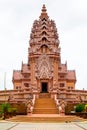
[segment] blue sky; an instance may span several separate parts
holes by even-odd
[[[69,69],[73,70],[75,69],[76,70],[76,74],[77,80],[76,87],[77,89],[81,89],[85,88],[87,91],[87,57],[86,59],[87,53],[87,0],[55,0],[55,2],[51,0],[21,0],[0,0],[0,89],[4,89],[4,75],[6,71],[6,87],[7,89],[11,89],[13,88],[12,81],[12,76],[13,70],[17,70],[21,69],[21,65],[22,61],[27,64],[29,42],[30,34],[31,30],[34,20],[39,18],[41,12],[42,6],[44,3],[46,5],[47,11],[50,18],[51,19],[55,20],[56,26],[58,30],[59,37],[61,50],[61,55],[62,63],[65,63],[67,60],[68,68]]]

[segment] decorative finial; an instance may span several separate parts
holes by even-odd
[[[44,3],[43,5],[42,10],[42,12],[46,12],[46,8]]]
[[[46,4],[43,4],[42,11],[40,17],[40,19],[44,19],[42,18],[48,19],[49,18],[46,11],[47,11],[45,5]]]

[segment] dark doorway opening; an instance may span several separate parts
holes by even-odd
[[[48,91],[47,87],[47,83],[45,82],[43,82],[42,85],[42,93],[47,93]]]

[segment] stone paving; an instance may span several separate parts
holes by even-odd
[[[84,122],[78,122],[64,123],[20,123],[8,122],[10,121],[6,122],[2,122],[1,120],[0,125],[0,130],[87,130],[87,122],[86,121]]]
[[[87,121],[85,122],[81,122],[77,124],[76,125],[81,127],[85,129],[83,130],[87,130]]]
[[[0,124],[0,130],[10,130],[8,129],[14,127],[18,124],[17,123],[5,122],[1,121]]]

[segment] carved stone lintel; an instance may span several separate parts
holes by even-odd
[[[37,62],[36,67],[36,77],[39,79],[51,79],[53,74],[52,73],[53,68],[52,70],[52,64],[49,58],[46,54],[44,54],[40,56]]]

